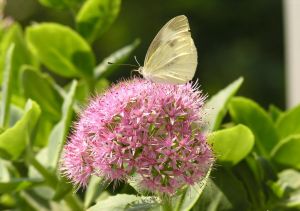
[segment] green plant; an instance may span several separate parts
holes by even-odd
[[[284,112],[272,105],[267,112],[251,99],[234,96],[243,82],[242,78],[238,79],[209,99],[206,104],[208,113],[206,117],[207,127],[202,129],[210,133],[209,140],[215,153],[217,162],[210,172],[200,184],[185,189],[161,205],[159,199],[138,193],[134,183],[122,184],[115,189],[97,177],[92,177],[87,188],[74,193],[74,189],[70,183],[57,172],[59,157],[75,114],[93,93],[102,91],[110,84],[106,77],[116,71],[116,66],[108,65],[107,61],[120,63],[124,62],[139,44],[137,40],[114,53],[98,64],[92,50],[93,42],[110,27],[116,18],[120,9],[121,0],[62,0],[39,0],[44,5],[60,9],[74,10],[76,27],[72,28],[56,23],[39,23],[26,27],[24,31],[17,22],[5,28],[5,19],[1,23],[0,67],[1,92],[0,125],[1,129],[0,140],[0,209],[43,210],[68,210],[155,210],[159,209],[172,210],[300,210],[300,204],[300,155],[300,124],[300,106]],[[66,83],[57,83],[63,79]]]

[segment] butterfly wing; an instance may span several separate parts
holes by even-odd
[[[197,64],[197,53],[196,48],[192,39],[188,22],[186,16],[181,15],[172,19],[164,25],[162,29],[158,33],[152,42],[148,50],[145,58],[144,65],[142,72],[143,76],[147,79],[157,82],[176,84],[180,84],[185,83],[192,79],[195,73]]]

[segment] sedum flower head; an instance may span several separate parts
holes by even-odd
[[[133,175],[140,175],[139,185],[144,188],[153,192],[158,192],[171,195],[186,184],[193,185],[204,177],[213,161],[213,155],[209,146],[206,141],[206,137],[199,127],[202,123],[202,110],[205,98],[197,88],[190,83],[182,85],[158,84],[142,79],[135,79],[119,83],[111,88],[102,95],[94,98],[83,112],[74,127],[74,131],[64,149],[61,161],[61,170],[75,185],[86,186],[89,177],[93,174],[108,180],[127,180]]]

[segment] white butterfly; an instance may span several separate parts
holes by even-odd
[[[168,21],[158,33],[150,45],[145,58],[144,62],[144,66],[139,68],[138,71],[147,79],[151,81],[162,83],[178,84],[182,84],[187,82],[192,79],[195,73],[197,65],[197,51],[192,38],[191,35],[187,17],[183,15],[180,15]]]

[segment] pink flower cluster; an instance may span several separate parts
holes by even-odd
[[[61,170],[75,185],[86,186],[89,177],[93,174],[108,180],[126,180],[136,173],[141,177],[140,186],[150,191],[172,195],[180,188],[187,184],[192,185],[201,180],[207,172],[214,159],[210,147],[206,142],[206,136],[201,132],[200,125],[203,124],[201,117],[205,97],[190,83],[182,85],[158,84],[142,79],[135,79],[122,82],[114,86],[102,95],[94,98],[82,113],[67,144],[64,148],[61,160]]]

